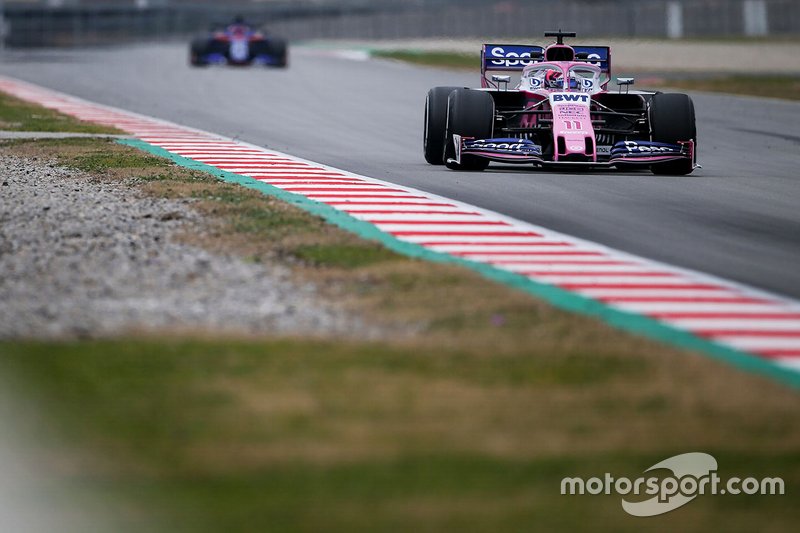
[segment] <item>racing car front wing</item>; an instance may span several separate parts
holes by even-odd
[[[597,146],[597,160],[576,161],[572,160],[559,160],[547,158],[543,153],[542,147],[527,139],[509,138],[485,139],[473,139],[454,134],[453,138],[455,149],[455,162],[460,164],[463,156],[481,157],[493,161],[514,164],[533,164],[539,166],[552,165],[600,167],[623,166],[649,166],[653,164],[687,159],[694,162],[695,141],[682,141],[676,144],[647,141],[620,141],[612,146]]]
[[[247,60],[239,62],[233,61],[227,56],[221,53],[210,53],[203,56],[204,62],[210,65],[254,65],[275,66],[280,64],[279,58],[266,54],[258,54]]]

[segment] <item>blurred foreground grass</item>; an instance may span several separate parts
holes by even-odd
[[[160,529],[171,532],[268,531],[516,531],[543,530],[596,531],[789,531],[800,516],[792,495],[800,488],[800,451],[770,451],[743,440],[698,447],[718,457],[721,476],[783,476],[788,487],[786,496],[703,496],[682,509],[663,516],[644,519],[625,516],[618,496],[561,496],[560,481],[566,476],[602,477],[604,472],[634,478],[663,458],[690,450],[677,439],[666,439],[659,445],[636,446],[634,413],[681,431],[670,401],[629,406],[615,405],[615,395],[604,392],[620,375],[643,379],[643,368],[607,357],[587,355],[546,362],[537,357],[519,358],[478,357],[456,352],[431,352],[364,343],[290,340],[225,340],[160,338],[60,343],[0,343],[0,368],[50,411],[24,420],[25,431],[41,437],[32,447],[62,460],[77,449],[91,457],[65,479],[67,488],[82,499],[102,504],[121,532]],[[615,444],[591,443],[600,432],[632,433]],[[586,397],[585,406],[581,401],[557,400],[567,394]]]

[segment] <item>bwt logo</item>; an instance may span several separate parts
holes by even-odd
[[[532,64],[531,55],[531,51],[523,52],[506,51],[503,47],[495,47],[490,50],[490,57],[494,59],[490,63],[495,66],[513,67],[518,66],[526,66]]]
[[[577,102],[588,103],[590,98],[588,95],[582,94],[553,94],[552,97],[553,102]]]

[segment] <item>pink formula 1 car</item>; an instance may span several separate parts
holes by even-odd
[[[577,34],[559,31],[544,33],[548,37],[556,37],[556,42],[545,48],[532,45],[484,45],[482,52],[482,89],[439,87],[429,90],[425,109],[424,154],[428,163],[456,170],[485,170],[491,161],[534,165],[538,167],[644,167],[656,174],[686,175],[696,168],[696,129],[693,103],[687,95],[629,90],[633,78],[617,78],[618,91],[609,92],[611,54],[608,47],[565,45],[563,39]]]

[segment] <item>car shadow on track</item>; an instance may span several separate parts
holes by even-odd
[[[580,169],[550,168],[546,169],[531,167],[507,166],[496,166],[492,165],[480,174],[513,174],[517,175],[524,174],[532,176],[560,176],[582,178],[590,176],[597,177],[630,178],[648,178],[657,179],[661,181],[669,179],[694,179],[707,177],[700,174],[696,171],[689,175],[677,176],[661,175],[654,175],[650,170],[645,168],[641,169],[619,170],[621,169]],[[460,172],[463,174],[476,174],[473,172]]]

